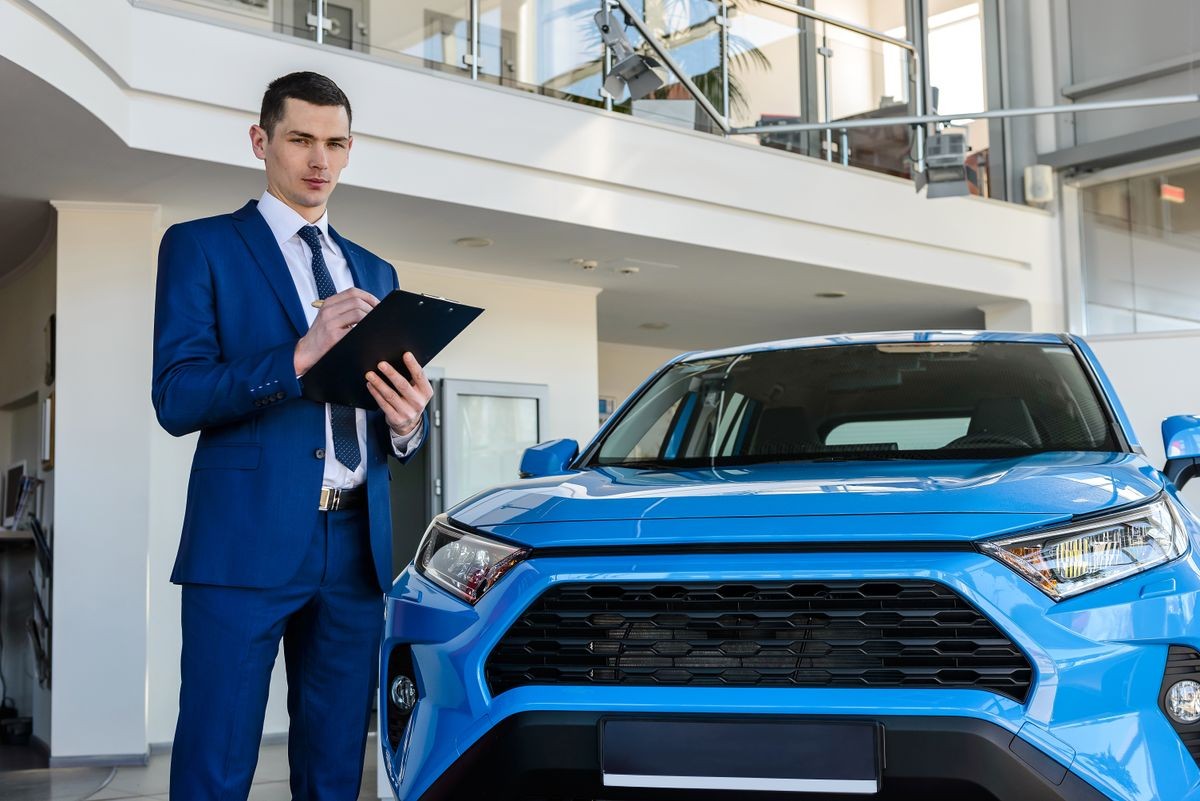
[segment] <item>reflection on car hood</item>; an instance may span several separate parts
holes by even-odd
[[[597,468],[502,486],[466,500],[450,511],[453,520],[539,547],[638,543],[838,540],[855,541],[907,539],[970,540],[1063,521],[1147,500],[1162,490],[1158,472],[1140,455],[1119,453],[1046,453],[1022,458],[970,461],[907,461],[770,464],[715,469],[653,470]],[[679,520],[694,521],[684,528],[671,523]]]

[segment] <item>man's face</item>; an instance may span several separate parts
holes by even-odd
[[[319,106],[289,97],[285,102],[283,119],[276,124],[270,136],[258,125],[251,126],[250,135],[254,154],[265,162],[268,190],[311,222],[315,222],[324,212],[329,197],[337,183],[342,169],[347,165],[352,142],[346,110],[340,106]]]

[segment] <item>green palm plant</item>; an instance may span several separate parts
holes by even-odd
[[[722,8],[719,0],[651,0],[642,6],[652,4],[657,16],[662,19],[681,18],[694,21],[669,32],[664,43],[671,49],[677,49],[691,42],[699,41],[719,30],[718,16]],[[737,72],[731,69],[728,76],[730,114],[744,114],[750,111],[750,100],[741,76],[753,69],[768,71],[771,67],[770,59],[761,50],[742,37],[728,34],[729,67],[738,66]],[[703,95],[719,110],[724,106],[725,76],[719,59],[717,64],[703,72],[690,76]],[[581,19],[583,39],[598,48],[601,40],[589,16]],[[680,84],[674,83],[663,87],[650,96],[656,99],[677,99],[682,88]],[[590,71],[603,72],[602,59],[595,59],[580,66],[574,73],[572,81]],[[754,0],[728,0],[726,6],[729,11],[745,10]],[[627,112],[631,111],[632,103],[628,99],[613,106],[617,110]],[[650,47],[642,41],[636,48],[639,52],[650,53]],[[572,98],[579,102],[600,105],[586,98]],[[636,38],[636,31],[629,31]],[[651,19],[650,27],[656,27]],[[704,11],[712,12],[705,17]]]
[[[732,115],[745,114],[750,112],[750,99],[741,76],[754,69],[760,69],[767,73],[771,67],[771,60],[763,51],[744,38],[730,33],[727,25],[724,35],[728,36],[729,70],[728,76],[729,110]],[[664,19],[676,14],[686,14],[689,19],[693,17],[692,11],[698,6],[712,9],[713,15],[674,33],[670,38],[686,40],[695,31],[717,26],[717,17],[720,12],[720,4],[711,0],[659,0]],[[722,108],[724,100],[725,78],[720,62],[705,72],[690,76],[697,87],[716,108]],[[727,0],[726,7],[729,13],[744,12],[752,0]],[[672,87],[665,87],[655,93],[655,97],[666,97]]]

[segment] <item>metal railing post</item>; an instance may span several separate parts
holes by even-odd
[[[317,9],[316,18],[317,22],[316,29],[316,41],[319,45],[324,43],[325,13],[325,6],[326,0],[316,0]]]
[[[822,45],[816,51],[822,57],[824,122],[831,123],[831,89],[830,60],[833,55],[833,51],[828,46],[827,29],[822,29]],[[831,128],[827,128],[824,133],[824,139],[827,161],[832,162],[833,158],[832,148],[833,142]]]
[[[601,82],[601,93],[605,102],[605,108],[608,112],[613,110],[613,98],[603,87],[603,83],[607,78],[612,69],[613,64],[612,57],[612,51],[607,42],[603,42],[603,57],[604,67]],[[602,12],[607,12],[609,8],[609,0],[600,0],[600,8]]]
[[[905,0],[905,16],[907,36],[912,45],[909,55],[909,66],[910,74],[909,83],[915,116],[922,117],[928,113],[929,96],[928,92],[927,53],[928,42],[927,33],[928,9],[926,0]],[[928,134],[928,127],[923,123],[913,127],[913,174],[921,174],[925,172],[926,164],[926,141]]]
[[[730,56],[729,9],[728,0],[721,0],[720,16],[720,45],[721,51],[720,56],[722,77],[723,111],[726,120],[730,119],[731,109],[730,86]]]
[[[471,0],[470,7],[470,58],[471,76],[472,80],[478,80],[479,76],[480,46],[479,38],[480,34],[479,15],[479,0]]]

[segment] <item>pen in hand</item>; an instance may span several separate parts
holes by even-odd
[[[311,302],[311,306],[318,309],[322,308],[324,304],[324,300],[319,299]]]

